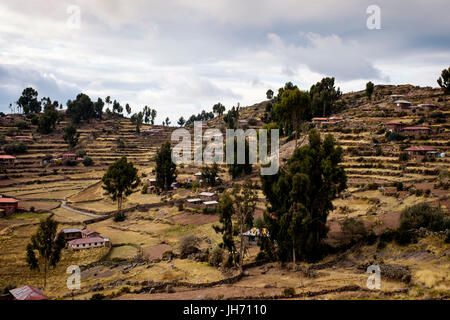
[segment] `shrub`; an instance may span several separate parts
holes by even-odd
[[[178,211],[183,211],[184,210],[184,206],[183,201],[179,201],[178,204]]]
[[[446,229],[450,227],[449,222],[449,218],[445,216],[445,214],[441,208],[436,207],[432,207],[427,203],[423,202],[404,209],[401,214],[400,221],[400,229],[408,230],[413,229],[417,229],[423,227],[435,231],[441,231]]]
[[[4,146],[4,150],[6,154],[19,154],[26,153],[27,151],[27,147],[26,143],[22,142],[11,142]]]
[[[101,300],[106,298],[106,296],[104,294],[100,293],[96,293],[92,295],[90,299],[91,300]]]
[[[347,243],[355,243],[360,241],[367,237],[367,230],[364,223],[361,219],[351,218],[347,218],[341,222],[341,229],[343,234],[344,240]]]
[[[400,245],[406,245],[417,242],[417,238],[416,234],[412,231],[405,228],[400,227],[395,234],[395,241]]]
[[[389,230],[385,230],[380,236],[380,242],[386,242],[388,243],[393,241],[395,237],[395,231],[388,229]]]
[[[268,259],[268,257],[267,253],[263,251],[259,251],[255,259],[257,261],[262,261]]]
[[[75,166],[79,163],[75,160],[69,159],[67,159],[63,161],[63,165],[66,166]]]
[[[224,252],[223,249],[217,246],[211,252],[209,256],[209,264],[213,266],[218,267],[222,264],[224,256]]]
[[[407,152],[401,152],[399,155],[399,162],[401,162],[408,161],[409,157]]]
[[[85,156],[82,162],[84,166],[91,166],[93,163],[93,161],[91,157],[87,156]]]
[[[141,192],[143,194],[147,194],[149,185],[148,184],[144,184]]]
[[[31,212],[35,212],[35,207],[33,206],[31,206],[29,210]]]
[[[77,152],[77,157],[83,158],[87,153],[85,150],[81,149]]]
[[[380,186],[376,183],[371,183],[367,185],[368,189],[371,190],[377,190],[379,187]]]
[[[197,247],[199,243],[199,240],[195,235],[191,234],[182,237],[179,242],[180,256],[182,259],[186,258],[190,254],[198,252],[199,250]]]
[[[287,297],[291,297],[295,295],[295,289],[291,287],[287,288],[285,288],[282,292],[283,296]]]
[[[125,220],[126,218],[126,216],[124,212],[120,211],[119,211],[114,214],[114,219],[113,217],[114,222],[121,222]]]
[[[387,243],[383,241],[379,240],[381,241],[378,242],[377,249],[381,249],[380,250],[385,248],[387,245]]]
[[[394,181],[393,186],[396,187],[397,191],[403,191],[403,189],[404,187],[402,182],[395,182]]]

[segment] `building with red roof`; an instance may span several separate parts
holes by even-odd
[[[411,127],[406,127],[402,128],[401,133],[405,135],[412,136],[413,136],[416,138],[418,138],[422,136],[427,136],[432,134],[432,130],[428,127],[422,126],[409,126]]]
[[[27,286],[29,285],[17,288],[16,288],[9,291],[15,300],[47,300],[50,298],[49,297],[45,295],[42,291],[37,288],[33,286]]]
[[[409,156],[413,156],[417,158],[430,157],[437,157],[438,153],[439,152],[435,149],[431,147],[427,146],[415,146],[404,149],[408,154]]]
[[[80,232],[82,233],[82,238],[91,238],[100,237],[100,233],[93,230],[88,229],[84,229]]]
[[[5,168],[12,168],[14,167],[16,158],[14,156],[8,155],[0,155],[0,167]]]
[[[402,122],[396,121],[390,121],[386,123],[386,130],[392,132],[399,133],[404,125]]]
[[[7,216],[12,214],[19,210],[24,209],[21,207],[19,207],[19,200],[12,198],[5,198],[1,197],[0,200],[0,216]]]

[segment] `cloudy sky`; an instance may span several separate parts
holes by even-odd
[[[335,76],[338,85],[344,92],[363,89],[366,82],[398,84],[409,83],[416,85],[437,87],[436,79],[442,70],[450,65],[450,0],[373,1],[289,0],[129,0],[125,1],[115,0],[1,0],[0,5],[0,111],[9,112],[8,105],[18,99],[24,87],[31,86],[38,90],[40,97],[48,96],[63,103],[82,92],[90,95],[92,99],[109,95],[123,104],[130,103],[134,113],[146,105],[158,109],[158,124],[168,115],[173,123],[181,116],[187,117],[204,109],[211,110],[213,104],[220,101],[228,108],[236,104],[247,105],[264,100],[268,88],[275,90],[290,80],[305,90],[325,76]],[[372,14],[366,11],[371,4],[380,7],[381,29],[368,29],[367,21]]]

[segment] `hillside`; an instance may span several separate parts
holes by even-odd
[[[1,174],[0,195],[19,199],[26,212],[0,218],[0,247],[3,253],[0,257],[0,287],[11,285],[41,285],[42,277],[38,272],[29,272],[24,259],[26,245],[41,218],[51,215],[60,223],[59,228],[81,228],[87,225],[111,240],[113,247],[74,251],[64,250],[62,261],[57,268],[51,270],[46,293],[53,297],[68,299],[89,299],[95,293],[101,293],[110,298],[129,299],[167,299],[287,298],[280,293],[287,288],[295,288],[293,299],[375,299],[379,298],[402,299],[447,299],[450,286],[450,245],[444,242],[445,233],[423,231],[418,242],[405,246],[390,242],[386,243],[358,244],[341,251],[332,252],[322,261],[315,263],[302,263],[294,269],[289,265],[254,262],[260,248],[252,242],[245,258],[247,266],[242,274],[237,269],[225,270],[211,266],[201,257],[222,239],[211,227],[219,221],[218,215],[185,208],[179,210],[176,201],[199,196],[200,191],[211,191],[211,188],[181,188],[172,191],[166,196],[141,193],[142,186],[124,202],[127,220],[114,223],[111,216],[118,206],[101,189],[101,178],[108,166],[116,159],[124,155],[136,165],[143,180],[154,177],[155,152],[175,128],[144,125],[139,135],[128,118],[112,118],[79,125],[80,141],[74,152],[84,151],[95,163],[91,166],[78,165],[70,166],[40,163],[46,155],[57,157],[70,150],[62,137],[67,121],[61,121],[54,132],[48,135],[39,134],[31,123],[27,123],[28,128],[19,129],[18,124],[29,120],[17,114],[13,120],[0,124],[0,134],[10,143],[15,135],[34,137],[26,153],[17,154],[14,168],[8,168]],[[343,106],[334,116],[344,119],[337,124],[317,125],[321,134],[332,134],[344,150],[344,166],[348,179],[348,188],[341,197],[333,201],[334,209],[329,216],[327,224],[330,229],[326,242],[337,249],[345,240],[340,223],[348,218],[359,218],[369,230],[380,236],[385,230],[398,228],[401,210],[411,205],[426,202],[449,213],[448,171],[450,167],[450,110],[449,97],[443,95],[440,89],[414,87],[410,85],[378,85],[370,102],[363,91],[346,93],[338,103]],[[430,136],[407,137],[401,141],[388,141],[385,124],[390,121],[400,121],[409,126],[427,126],[433,131]],[[420,159],[398,160],[403,150],[410,146],[428,146],[437,150],[442,157],[426,161]],[[182,237],[194,233],[199,239],[200,254],[183,259],[179,256],[179,242]],[[366,288],[366,266],[376,262],[382,266],[382,289],[373,291]],[[400,95],[414,105],[429,103],[438,105],[435,111],[395,112],[392,107]],[[65,286],[67,266],[74,264],[82,267],[82,290],[70,291]],[[240,119],[255,119],[259,128],[268,100],[240,109]],[[178,180],[183,181],[194,177],[200,166],[178,166]],[[294,149],[294,142],[284,137],[280,143],[281,160],[288,159]],[[264,194],[259,190],[255,217],[261,217],[267,205]],[[221,176],[225,188],[242,179],[232,181],[223,165]],[[223,129],[224,122],[222,115],[207,122],[208,126]],[[145,130],[160,128],[158,134],[145,134]],[[260,182],[255,169],[252,180]],[[300,138],[306,143],[304,132]]]

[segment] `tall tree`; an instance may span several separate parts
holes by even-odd
[[[138,170],[134,167],[132,161],[128,162],[126,157],[123,156],[110,165],[107,171],[104,175],[102,179],[103,184],[102,188],[109,194],[113,201],[117,200],[118,208],[118,212],[120,212],[122,208],[123,200],[133,192],[139,185],[141,181],[138,175]]]
[[[308,92],[299,90],[298,88],[284,90],[281,96],[280,102],[276,104],[274,112],[277,114],[279,119],[283,119],[285,121],[291,121],[294,131],[295,139],[295,145],[297,146],[299,124],[301,120],[305,119],[307,111],[310,105],[310,98]]]
[[[219,102],[220,103],[215,104],[213,107],[213,112],[218,114],[221,115],[223,114],[225,110],[225,106]]]
[[[102,119],[103,111],[104,104],[105,104],[101,98],[98,98],[96,102],[94,104],[94,109],[95,115],[98,119]]]
[[[219,170],[218,164],[214,162],[211,166],[207,165],[201,168],[201,176],[203,181],[208,185],[212,187],[213,187],[217,184],[217,180],[216,180]]]
[[[233,224],[232,219],[234,212],[233,200],[230,194],[226,191],[224,191],[221,196],[218,202],[217,209],[216,209],[219,215],[219,221],[221,225],[213,225],[213,228],[217,234],[218,233],[222,234],[222,243],[219,245],[223,248],[228,250],[229,255],[232,259],[233,263],[235,262],[235,246],[233,236]]]
[[[371,97],[373,93],[374,89],[374,84],[370,81],[366,83],[366,87],[365,92],[369,100],[371,100]]]
[[[309,135],[309,144],[296,149],[285,167],[280,169],[277,175],[269,176],[261,176],[263,191],[269,203],[268,210],[264,216],[269,229],[271,241],[276,245],[276,252],[280,260],[286,261],[290,258],[294,259],[298,257],[305,260],[314,260],[321,257],[322,240],[326,235],[328,230],[326,224],[328,214],[333,208],[332,202],[346,187],[346,175],[343,167],[339,164],[342,160],[343,149],[337,145],[332,135],[328,135],[322,140],[319,133],[313,129]]]
[[[59,105],[58,101],[56,101],[52,102],[50,98],[43,98],[41,102],[42,103],[44,104],[44,113],[39,116],[38,125],[38,131],[41,133],[46,134],[50,133],[55,129],[56,125],[56,123],[59,117],[59,113],[56,109]]]
[[[127,103],[125,107],[127,114],[130,115],[131,113],[131,108],[129,104]]]
[[[111,109],[109,107],[112,103],[111,98],[112,97],[108,96],[105,98],[105,102],[108,106],[108,109]]]
[[[154,109],[152,109],[151,112],[151,125],[154,125],[154,122],[157,115],[157,111]]]
[[[77,131],[77,129],[74,124],[70,123],[65,128],[63,138],[66,143],[68,143],[68,144],[71,149],[75,148],[75,147],[78,143],[80,135]]]
[[[181,127],[186,123],[185,119],[181,116],[177,122],[177,124]]]
[[[450,67],[447,69],[443,69],[441,73],[441,76],[437,79],[437,83],[438,83],[440,87],[444,89],[444,93],[446,94],[450,94]]]
[[[171,144],[167,141],[161,145],[157,152],[156,157],[156,183],[159,188],[163,190],[168,190],[172,183],[176,181],[177,174],[176,171],[176,164],[172,160],[172,155]]]
[[[37,232],[31,236],[31,241],[26,248],[26,261],[31,270],[40,270],[39,265],[41,263],[43,264],[44,274],[44,282],[43,287],[46,288],[47,272],[48,267],[55,267],[60,260],[61,255],[61,251],[65,246],[64,234],[62,233],[57,234],[57,229],[58,223],[50,216],[43,220],[41,220]],[[36,257],[36,252],[38,253],[38,257]]]
[[[274,94],[273,90],[272,89],[268,89],[270,90],[267,90],[266,95],[267,99],[270,100],[273,98]]]
[[[66,115],[70,117],[73,123],[78,124],[82,120],[89,120],[95,116],[94,104],[88,95],[81,93],[77,95],[76,100],[68,100],[67,104],[67,108]]]
[[[38,92],[34,89],[30,87],[23,89],[22,95],[21,95],[16,103],[22,109],[25,114],[34,113],[40,113],[41,111],[41,104],[38,100],[37,98],[38,96]]]
[[[310,88],[312,116],[321,116],[326,117],[335,111],[335,104],[338,99],[343,95],[339,88],[335,89],[335,81],[334,77],[327,77],[318,82]]]
[[[258,198],[256,187],[248,177],[242,186],[239,184],[234,184],[232,194],[234,198],[235,214],[237,218],[240,231],[240,240],[239,263],[241,270],[243,265],[244,248],[244,230],[249,228],[253,226],[253,218]]]
[[[169,117],[166,117],[164,124],[165,122],[165,126],[169,126],[171,122],[170,121]]]

